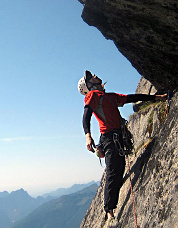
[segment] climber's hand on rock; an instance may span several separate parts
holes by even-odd
[[[165,101],[166,100],[168,95],[166,94],[168,93],[161,95],[155,95],[155,100],[160,100]]]

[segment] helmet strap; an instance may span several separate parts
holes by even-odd
[[[88,85],[87,88],[90,90],[88,91],[95,90],[97,89],[96,85],[102,85],[99,83],[93,83],[89,82],[92,84],[93,84],[89,89]]]
[[[97,88],[98,87],[94,86],[90,88],[90,92],[92,90],[96,90]]]

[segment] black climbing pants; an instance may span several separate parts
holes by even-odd
[[[118,204],[119,192],[123,182],[123,176],[125,168],[125,156],[120,156],[119,152],[117,149],[113,140],[113,134],[116,133],[119,135],[119,141],[121,146],[123,147],[123,144],[122,135],[121,131],[114,130],[105,134],[101,135],[100,140],[100,144],[101,144],[103,148],[103,152],[105,153],[106,171],[106,180],[104,194],[104,208],[106,212],[107,212],[112,209],[116,208],[117,202]]]

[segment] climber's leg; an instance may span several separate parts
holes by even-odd
[[[105,153],[106,165],[106,179],[104,195],[105,197],[104,202],[104,206],[105,210],[107,213],[115,208],[118,202],[118,200],[120,188],[122,185],[123,176],[125,168],[125,158],[124,156],[120,156],[118,152],[115,147],[114,143],[111,143]]]

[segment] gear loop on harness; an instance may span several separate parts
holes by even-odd
[[[113,140],[116,148],[119,153],[120,156],[125,156],[125,154],[123,149],[120,143],[119,138],[119,134],[117,133],[113,133]]]
[[[127,126],[128,121],[124,119],[122,119],[121,124],[121,134],[117,133],[114,132],[113,135],[113,140],[116,148],[120,155],[120,156],[124,156],[130,154],[132,154],[133,146],[133,139],[132,135],[129,130],[128,131],[126,124]],[[121,146],[121,142],[120,141],[124,142],[123,143],[123,146]]]

